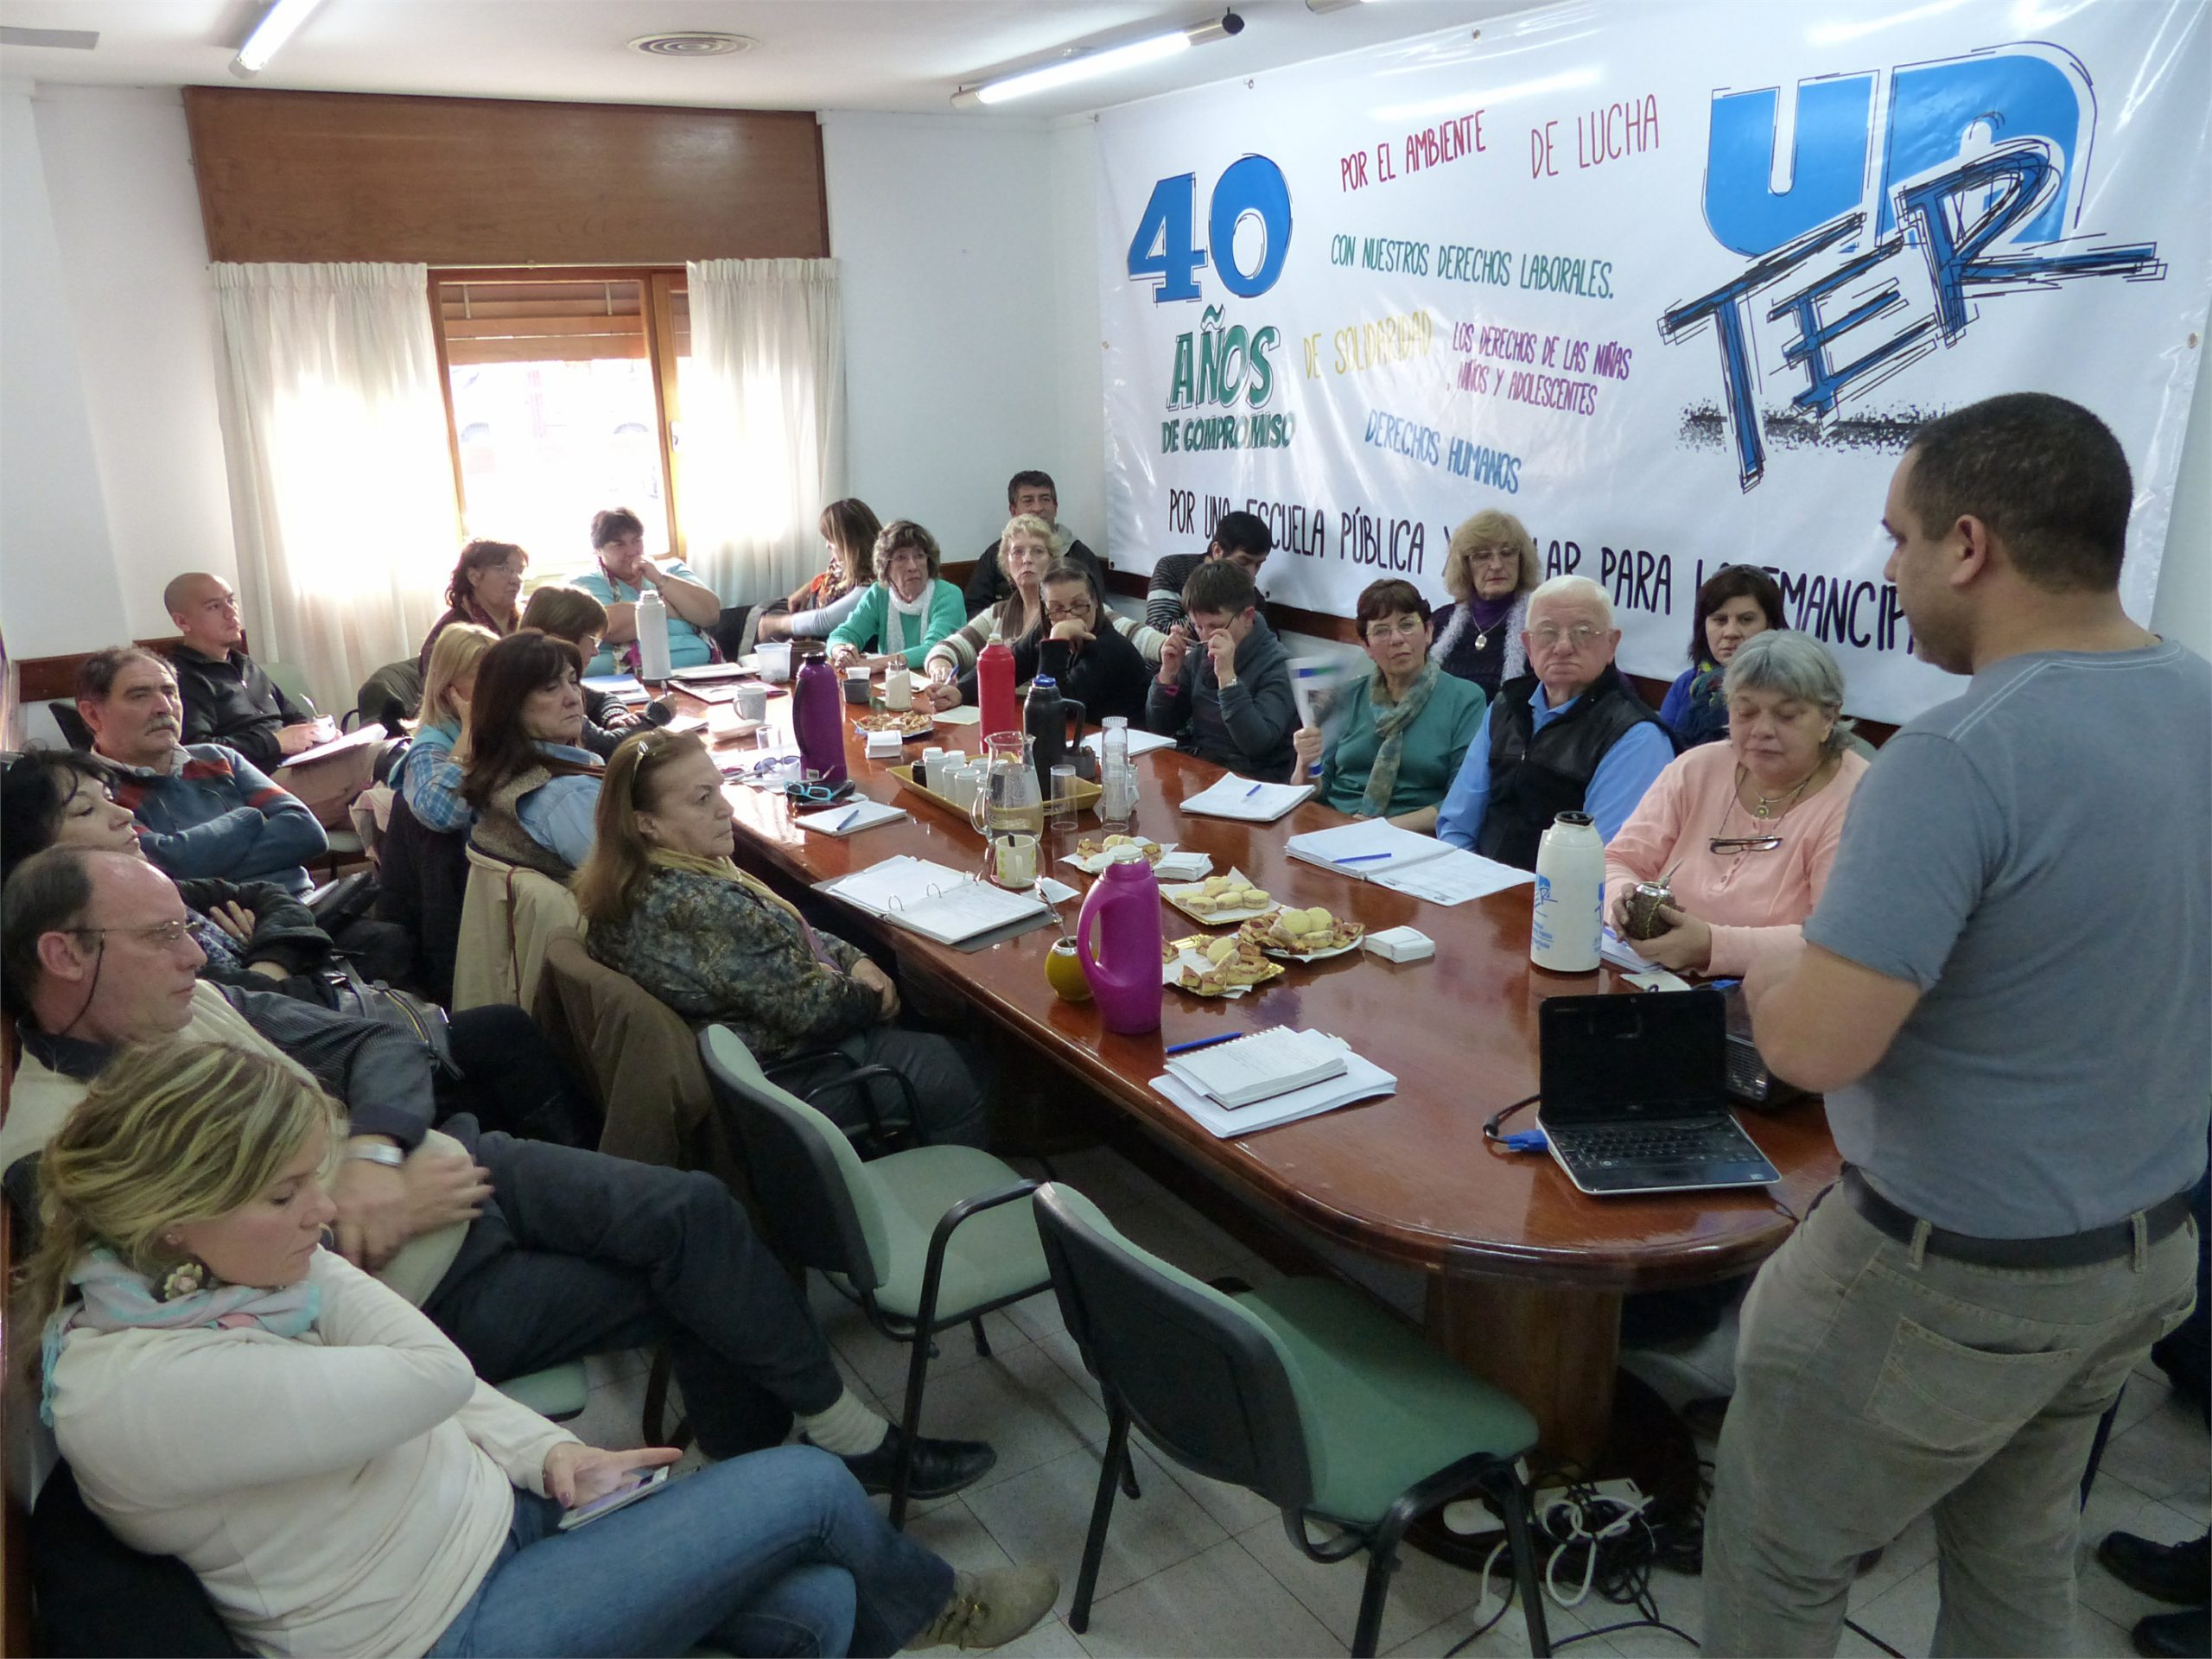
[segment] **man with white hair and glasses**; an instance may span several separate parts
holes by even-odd
[[[1520,868],[1533,868],[1542,832],[1561,811],[1587,811],[1603,839],[1610,842],[1674,756],[1674,744],[1653,712],[1613,665],[1621,637],[1605,588],[1585,576],[1559,575],[1540,585],[1530,595],[1522,640],[1530,671],[1499,688],[1437,818],[1437,836],[1446,842]]]

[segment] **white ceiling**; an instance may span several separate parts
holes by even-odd
[[[950,113],[952,92],[988,75],[1054,61],[1070,47],[1103,48],[1220,15],[1214,0],[327,0],[252,86],[276,88],[727,106]],[[964,116],[980,121],[1063,117],[1527,9],[1532,0],[1381,0],[1317,16],[1300,0],[1240,0],[1246,31],[1133,71]],[[99,32],[96,49],[0,47],[0,76],[16,82],[121,86],[238,85],[226,66],[264,10],[264,0],[0,0],[0,24]],[[678,29],[717,29],[754,36],[760,44],[740,56],[684,61],[649,58],[626,48],[631,37]]]

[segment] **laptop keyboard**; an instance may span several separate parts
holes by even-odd
[[[1741,1162],[1746,1155],[1745,1141],[1732,1120],[1725,1119],[1697,1124],[1674,1123],[1606,1127],[1578,1127],[1552,1136],[1564,1161],[1577,1170],[1603,1169],[1630,1163],[1656,1163],[1694,1166]]]

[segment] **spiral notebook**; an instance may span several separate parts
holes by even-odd
[[[1027,925],[1056,920],[1056,912],[1033,892],[1007,890],[931,861],[901,855],[823,886],[823,890],[893,923],[944,944],[959,946],[1009,927],[1024,931]]]

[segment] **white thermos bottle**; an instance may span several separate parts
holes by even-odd
[[[1587,813],[1562,811],[1542,836],[1536,861],[1530,955],[1535,966],[1554,972],[1576,974],[1596,971],[1599,963],[1605,862],[1605,846]]]
[[[647,586],[635,606],[635,621],[639,661],[639,679],[649,682],[666,682],[671,671],[666,606],[657,588]]]

